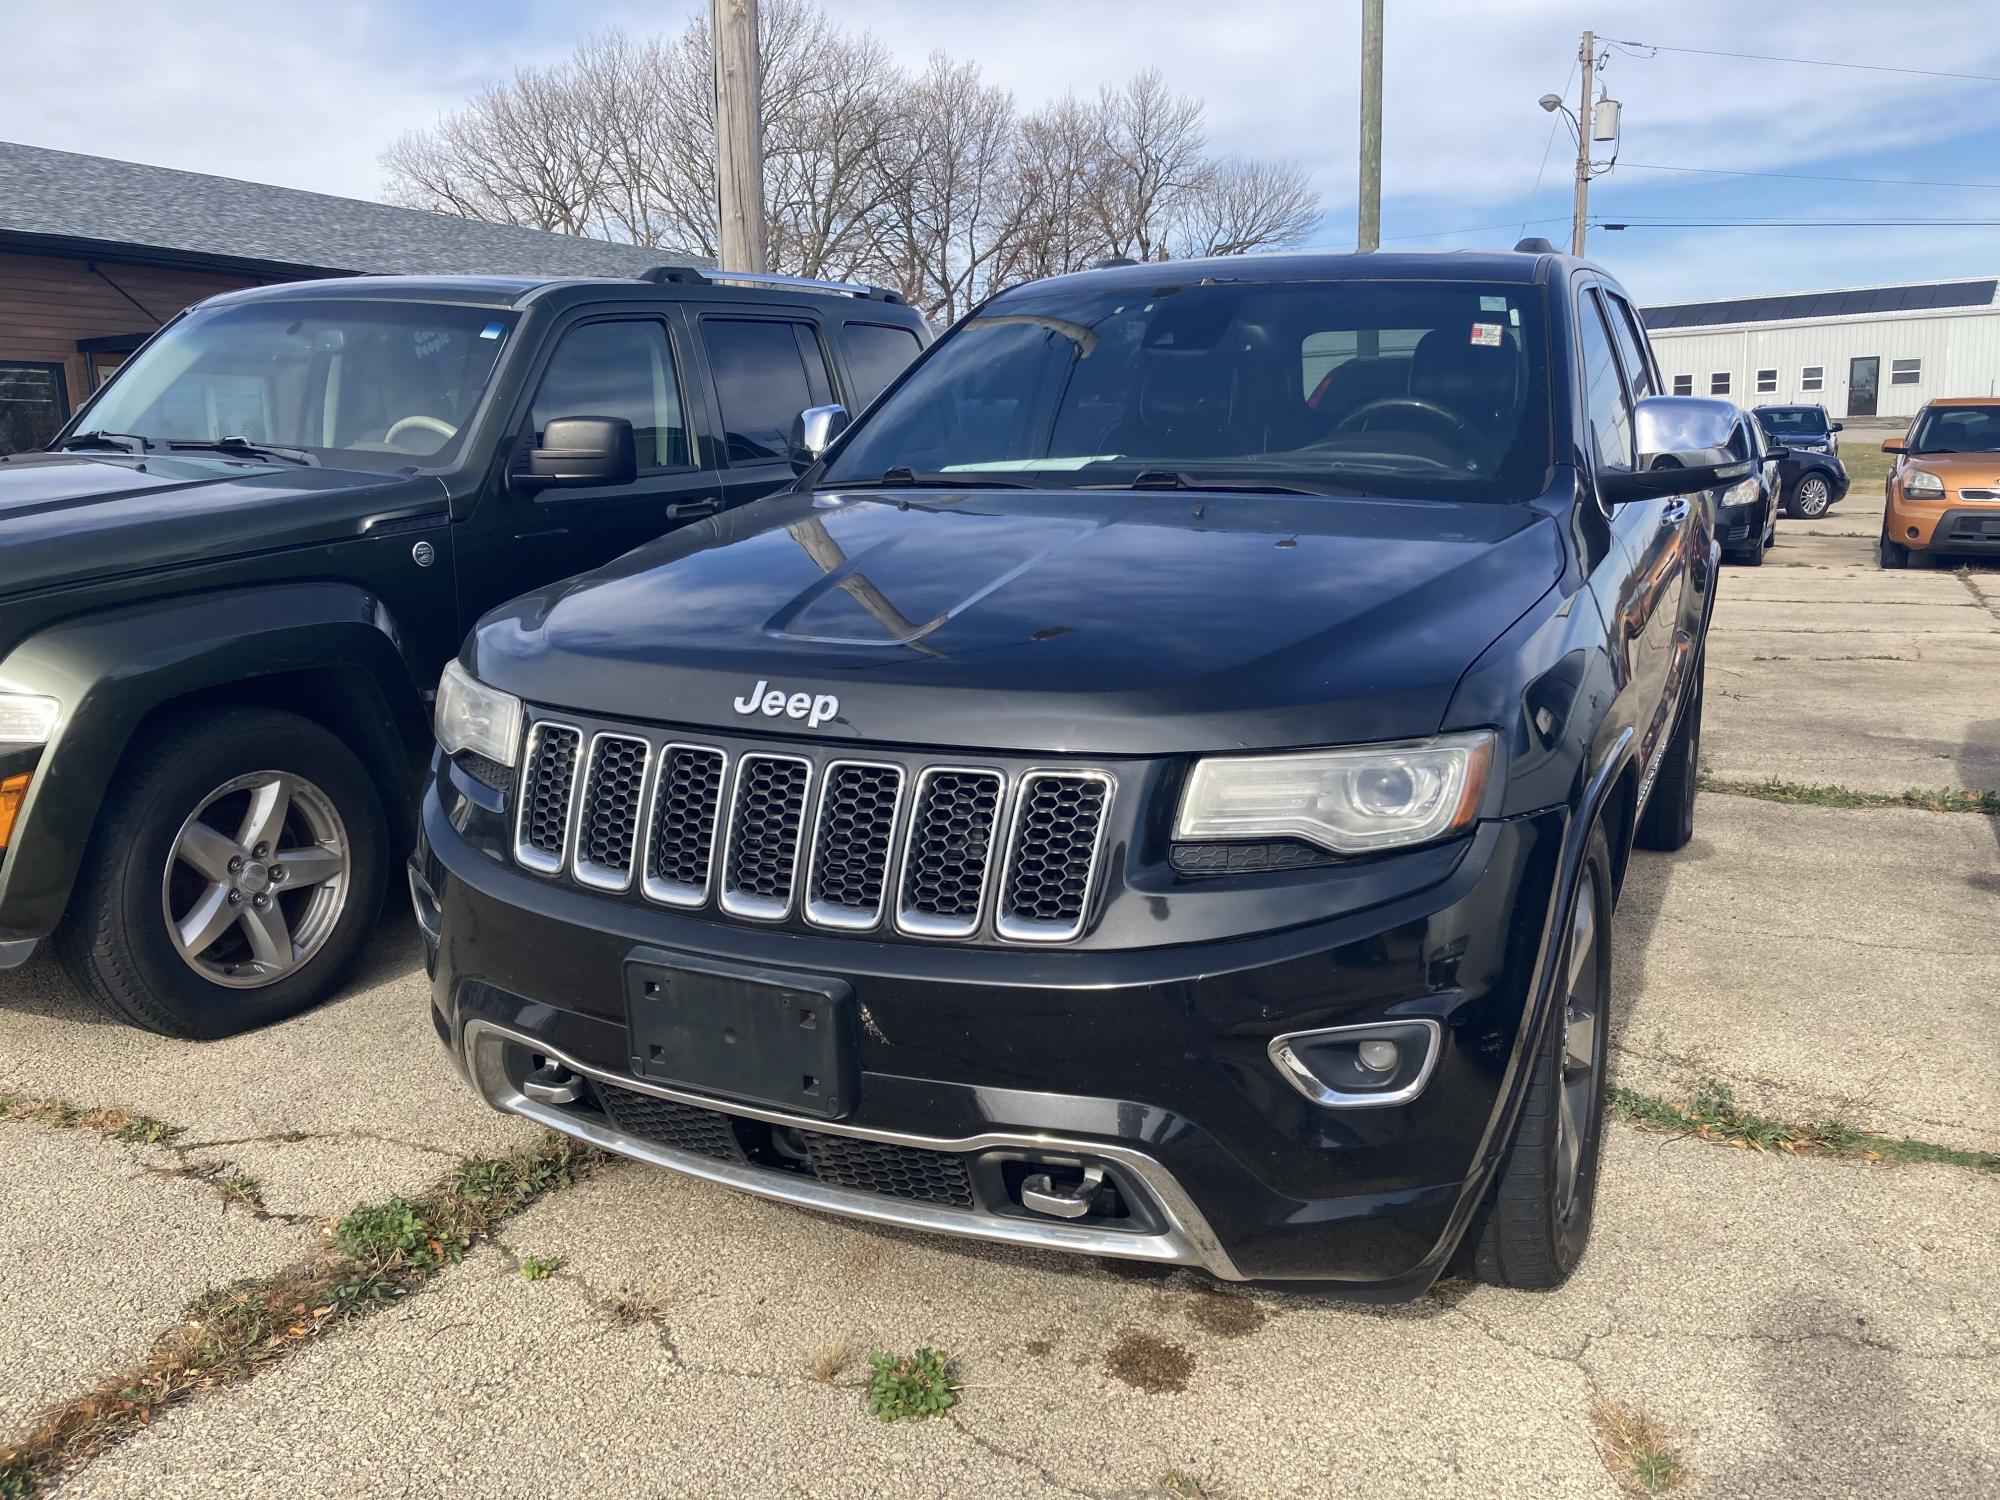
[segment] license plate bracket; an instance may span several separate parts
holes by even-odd
[[[851,987],[843,980],[639,948],[629,955],[623,969],[633,1072],[642,1079],[820,1118],[839,1119],[856,1107],[859,1071],[855,1035],[855,1003]]]

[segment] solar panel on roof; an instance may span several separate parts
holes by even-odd
[[[1641,309],[1647,328],[1661,330],[1833,316],[1853,316],[1875,313],[1993,305],[2000,278],[1922,286],[1877,287],[1838,292],[1804,293],[1677,304]]]

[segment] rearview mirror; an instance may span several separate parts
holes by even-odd
[[[831,404],[803,410],[794,421],[790,436],[791,461],[800,471],[810,466],[851,423],[843,405]]]
[[[1655,396],[1640,399],[1634,411],[1634,437],[1639,460],[1636,470],[1603,472],[1598,475],[1598,493],[1609,504],[1616,505],[1651,498],[1676,496],[1728,485],[1753,476],[1760,461],[1739,456],[1728,448],[1740,417],[1735,406],[1727,401],[1695,397]]]
[[[527,454],[527,477],[536,485],[574,487],[619,485],[633,482],[637,475],[635,434],[630,420],[588,416],[549,420],[544,426],[541,445]]]
[[[1881,441],[1881,451],[1885,453],[1898,454],[1906,452],[1906,444],[1904,438],[1892,438]]]

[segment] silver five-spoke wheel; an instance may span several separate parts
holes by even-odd
[[[1590,1129],[1597,1094],[1598,1030],[1600,1010],[1599,916],[1593,883],[1586,880],[1580,886],[1570,930],[1565,977],[1564,1045],[1561,1057],[1556,1132],[1556,1211],[1558,1223],[1566,1223],[1577,1209],[1585,1143]]]
[[[235,778],[210,793],[182,825],[172,845],[162,880],[162,907],[170,939],[183,961],[204,977],[224,986],[249,989],[273,984],[313,958],[334,932],[349,893],[348,836],[331,799],[311,782],[295,775],[265,770]]]

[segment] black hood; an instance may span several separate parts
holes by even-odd
[[[1137,754],[1395,739],[1435,733],[1463,670],[1559,577],[1558,528],[1540,511],[1520,506],[1162,493],[985,491],[778,497],[675,533],[601,570],[515,601],[485,618],[470,645],[476,675],[538,704],[599,715],[801,737],[1053,753]],[[838,711],[819,724],[736,708],[762,682],[767,693],[838,697]]]
[[[169,454],[26,453],[0,461],[0,597],[116,575],[354,536],[363,517],[428,503],[444,509],[445,496],[437,478],[302,467],[256,459]]]

